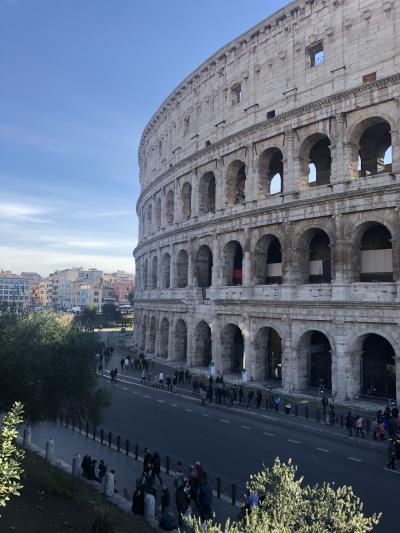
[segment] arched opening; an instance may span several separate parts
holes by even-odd
[[[152,207],[151,203],[148,207],[147,212],[147,223],[148,233],[151,233],[152,229]]]
[[[221,332],[221,359],[222,371],[225,372],[239,373],[243,370],[244,356],[244,342],[243,335],[239,327],[233,324],[229,324],[225,326]]]
[[[395,353],[391,344],[382,336],[375,334],[370,334],[365,337],[362,347],[361,364],[361,392],[363,395],[388,399],[396,399]]]
[[[307,182],[310,187],[324,185],[330,183],[331,173],[331,164],[332,160],[330,147],[331,143],[329,137],[323,134],[317,133],[305,140],[300,151],[300,155],[303,169],[302,168],[303,174],[306,178]]]
[[[160,329],[160,357],[167,359],[168,357],[169,332],[169,323],[168,318],[164,317],[161,322]]]
[[[207,245],[202,245],[198,250],[196,256],[196,269],[197,281],[198,287],[207,288],[211,286],[212,282],[212,278],[213,258],[212,253],[210,249]]]
[[[224,247],[224,271],[225,285],[231,286],[234,285],[242,285],[243,257],[242,247],[238,241],[231,241]]]
[[[316,230],[309,243],[309,276],[308,283],[330,283],[332,279],[331,270],[331,256],[330,241],[328,236],[323,230]]]
[[[146,350],[146,344],[147,326],[147,316],[144,316],[142,322],[142,333],[140,347],[141,350],[144,351]]]
[[[156,333],[156,319],[154,316],[151,318],[150,325],[149,340],[148,351],[153,354],[155,353]]]
[[[148,286],[148,268],[149,270],[148,263],[148,259],[146,259],[144,263],[143,276],[143,289],[146,290],[147,290]]]
[[[156,217],[155,215],[156,221],[156,227],[158,231],[161,227],[161,198],[158,198],[156,202],[156,213],[155,211]]]
[[[188,283],[188,256],[186,250],[181,250],[178,255],[177,259],[176,272],[176,278],[178,288],[183,288],[187,287]]]
[[[208,367],[212,360],[212,346],[211,329],[209,325],[204,321],[202,321],[197,324],[194,335],[194,347],[193,362],[194,366],[201,367]]]
[[[158,260],[157,256],[154,256],[152,260],[152,288],[155,289],[157,288],[158,278]]]
[[[174,222],[174,192],[171,190],[169,190],[166,197],[166,211],[165,215],[167,225],[175,223]]]
[[[183,185],[181,194],[182,208],[182,218],[185,220],[190,218],[191,216],[191,205],[192,191],[192,187],[190,183],[187,182]]]
[[[207,172],[201,177],[199,185],[199,213],[200,215],[215,211],[216,186],[216,182],[215,177],[213,172]]]
[[[374,117],[362,122],[356,129],[354,136],[354,141],[358,148],[357,158],[358,162],[357,168],[360,177],[368,176],[386,172],[392,172],[392,148],[391,129],[388,122],[378,117]]]
[[[299,384],[301,388],[319,388],[323,387],[324,390],[332,390],[332,370],[331,347],[330,343],[326,335],[319,331],[313,330],[305,333],[302,337],[299,344],[297,360],[299,366],[298,370],[300,379]]]
[[[270,148],[262,152],[259,161],[259,173],[260,189],[259,194],[261,198],[282,192],[283,174],[283,153],[277,148]]]
[[[361,256],[360,281],[365,282],[389,282],[393,281],[393,270],[392,249],[391,234],[385,226],[378,223],[371,225],[364,233],[361,239],[361,246],[360,244]]]
[[[229,165],[226,176],[226,204],[229,206],[240,204],[245,202],[246,169],[245,165],[246,164],[239,160],[235,160]]]
[[[187,362],[187,326],[184,320],[180,319],[177,322],[175,332],[175,349],[176,361],[181,362]]]
[[[274,329],[267,327],[262,327],[257,333],[255,340],[256,368],[255,373],[255,377],[256,381],[269,380],[281,382],[282,376],[282,342],[280,336]]]
[[[162,263],[162,288],[170,288],[170,267],[171,259],[170,254],[166,253],[163,258]]]
[[[282,284],[282,258],[280,241],[274,235],[264,235],[257,243],[255,249],[255,255],[254,262],[255,270],[254,277],[256,285],[273,284]]]

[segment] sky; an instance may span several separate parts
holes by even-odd
[[[45,276],[56,269],[80,266],[85,268],[94,267],[109,271],[134,269],[132,252],[137,243],[136,201],[139,195],[137,152],[142,131],[163,100],[189,73],[221,47],[287,3],[283,0],[176,0],[0,0],[0,270],[35,271]]]

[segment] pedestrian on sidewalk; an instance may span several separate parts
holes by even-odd
[[[243,398],[244,394],[243,393],[243,389],[241,385],[239,388],[238,395],[240,407],[241,406],[243,405]]]
[[[176,373],[175,373],[172,381],[173,389],[172,387],[172,391],[173,393],[177,385],[177,382],[178,378]]]
[[[202,406],[206,406],[206,404],[207,392],[203,386],[200,391],[200,395],[201,403]]]
[[[84,478],[88,478],[90,464],[91,462],[91,456],[87,454],[83,457],[83,459],[81,465],[82,473],[82,477]]]
[[[256,395],[256,405],[257,409],[260,409],[261,404],[262,400],[262,394],[260,389],[258,389]]]
[[[323,411],[324,424],[325,422],[326,424],[326,418],[327,408],[329,403],[328,398],[326,395],[324,395],[321,400]]]
[[[386,433],[383,418],[379,424],[378,430],[381,443],[382,442],[384,442],[386,437]]]
[[[349,436],[351,436],[351,438],[353,433],[354,419],[350,412],[348,412],[348,414],[346,417],[346,428],[348,432]]]
[[[372,427],[371,425],[372,432],[372,436],[375,441],[377,440],[377,436],[379,432],[379,425],[377,419],[375,418],[372,422]]]
[[[125,358],[123,357],[121,357],[120,363],[121,369],[121,373],[124,369]]]
[[[291,403],[289,398],[287,397],[286,396],[285,403],[285,414],[288,415],[290,414],[291,410]]]
[[[331,427],[333,427],[335,426],[336,416],[334,408],[334,404],[332,400],[330,403],[330,405],[329,422]]]
[[[172,392],[172,382],[171,378],[167,373],[166,380],[167,389]]]
[[[279,410],[281,399],[279,394],[277,394],[274,399],[274,403],[275,411],[278,412]]]
[[[163,483],[160,475],[161,469],[161,460],[160,455],[158,451],[155,451],[153,455],[151,461],[154,474],[155,477],[156,475],[161,485],[161,487]]]
[[[159,374],[159,387],[162,388],[163,388],[164,384],[164,375],[163,371],[160,371]]]
[[[98,466],[98,475],[99,481],[102,485],[104,482],[105,476],[107,471],[107,467],[105,464],[103,459],[101,459]]]
[[[355,422],[356,432],[356,437],[360,436],[359,435],[359,433],[361,433],[361,437],[364,438],[363,425],[363,418],[357,414]]]
[[[129,368],[129,359],[127,358],[125,358],[124,363],[124,368],[125,372],[127,372]]]
[[[247,395],[247,408],[252,407],[253,407],[254,392],[253,389],[250,388]]]
[[[149,448],[146,447],[144,450],[143,463],[143,472],[144,472],[148,471],[149,467],[150,469],[152,465],[152,455]]]
[[[388,446],[388,468],[395,470],[396,470],[396,454],[395,439],[391,438],[393,439],[389,439]]]

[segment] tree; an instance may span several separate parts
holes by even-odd
[[[19,495],[19,492],[22,487],[19,480],[23,471],[21,465],[22,460],[24,456],[24,450],[15,446],[15,441],[18,435],[18,427],[23,421],[23,405],[17,401],[12,407],[9,413],[5,415],[3,422],[3,426],[0,432],[0,507],[5,507],[11,495]]]
[[[87,332],[93,332],[94,330],[95,324],[96,322],[97,310],[95,306],[86,305],[83,309],[82,312],[80,319],[82,325]]]
[[[109,323],[111,322],[116,323],[120,323],[122,318],[121,312],[115,304],[111,303],[107,303],[102,305],[102,315],[104,319],[105,322]]]
[[[225,525],[215,524],[211,520],[202,525],[198,517],[190,520],[195,533],[327,533],[364,533],[372,530],[379,523],[380,515],[364,516],[362,502],[353,492],[351,487],[344,486],[336,488],[334,484],[325,483],[302,487],[303,477],[296,479],[297,467],[289,460],[287,464],[283,463],[277,457],[271,469],[264,467],[262,471],[255,476],[251,476],[246,486],[250,493],[257,493],[260,497],[260,506],[246,513],[244,517],[236,523],[228,521]]]
[[[0,390],[0,410],[8,410],[15,401],[20,401],[24,404],[27,421],[33,423],[46,419],[54,420],[61,411],[84,418],[94,411],[94,404],[100,397],[103,408],[110,400],[108,393],[99,394],[95,355],[99,349],[99,334],[85,331],[80,324],[69,318],[61,317],[53,313],[32,314],[26,317],[8,313],[0,315]]]

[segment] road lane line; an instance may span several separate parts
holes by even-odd
[[[202,413],[202,416],[205,417],[210,418],[210,415],[206,414],[207,413]]]
[[[178,405],[176,404],[171,403],[170,405],[175,408],[178,408]]]
[[[144,397],[148,399],[151,399],[151,396],[149,395],[144,394]]]
[[[328,453],[330,453],[330,450],[323,448],[321,448],[317,447],[316,449],[321,452]]]
[[[295,444],[301,444],[301,442],[294,439],[288,439],[288,442]]]
[[[242,425],[241,428],[247,430],[251,430],[252,428],[248,426],[244,425]]]
[[[264,432],[264,435],[272,437],[276,436],[275,435],[275,434],[267,432]]]
[[[132,391],[131,390],[132,394],[139,395],[139,392],[137,391]]]
[[[228,424],[230,423],[230,421],[225,419],[220,419],[220,422]]]
[[[396,474],[400,474],[400,471],[398,470],[388,469],[390,468],[384,467],[384,471],[385,470],[392,473]]]
[[[346,458],[350,460],[352,461],[360,463],[363,462],[361,459],[349,456],[349,457]]]
[[[130,390],[126,387],[123,387],[122,386],[123,390],[127,391]]]
[[[157,400],[158,403],[163,403],[161,404],[165,403],[165,401],[160,399]]]
[[[192,412],[194,411],[188,408],[186,408],[185,411],[193,413]]]

